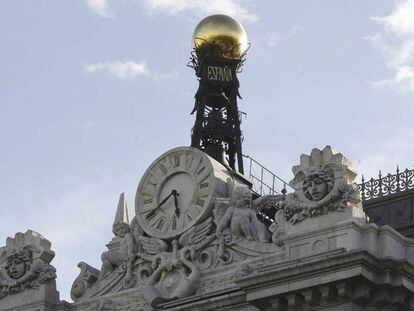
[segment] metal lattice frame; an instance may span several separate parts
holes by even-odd
[[[215,57],[214,54],[206,50],[204,55],[197,56],[194,52],[188,65],[196,71],[196,75],[199,79],[199,87],[195,95],[195,104],[192,113],[196,112],[196,118],[192,133],[191,146],[202,150],[223,164],[229,165],[231,169],[236,170],[236,161],[238,171],[243,174],[244,173],[242,152],[242,142],[243,138],[240,127],[241,121],[237,103],[237,98],[241,98],[239,92],[239,83],[236,73],[241,69],[244,59],[228,59]],[[214,75],[210,76],[210,70],[219,69],[228,73],[225,78],[218,75],[215,78]],[[227,164],[225,159],[220,155],[223,151],[227,156]]]
[[[382,176],[380,170],[378,179],[372,178],[366,182],[363,175],[362,178],[362,182],[358,185],[361,193],[362,199],[364,202],[370,200],[384,197],[389,195],[396,194],[410,190],[414,190],[414,170],[409,170],[407,169],[401,172],[400,172],[398,166],[397,169],[396,174],[387,174],[386,176]]]

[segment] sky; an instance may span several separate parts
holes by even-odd
[[[29,229],[35,230],[51,241],[56,255],[52,263],[57,269],[57,285],[63,299],[70,301],[70,288],[79,271],[76,264],[82,260],[97,268],[101,265],[100,256],[112,236],[112,225],[119,195],[125,191],[129,204],[130,219],[134,216],[134,201],[136,188],[145,170],[159,155],[174,147],[190,145],[190,131],[194,123],[194,115],[190,115],[198,83],[192,69],[187,67],[192,47],[191,38],[195,25],[206,16],[220,12],[235,17],[243,24],[251,45],[243,71],[239,76],[242,99],[238,108],[246,114],[242,126],[244,138],[243,153],[256,159],[286,181],[292,179],[291,167],[299,163],[300,154],[330,145],[353,161],[356,170],[367,178],[376,177],[379,171],[394,173],[397,165],[402,169],[414,167],[414,0],[316,0],[312,1],[230,0],[36,0],[0,0],[0,245],[5,245],[6,238]]]

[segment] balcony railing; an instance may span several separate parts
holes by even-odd
[[[366,181],[363,174],[361,182],[358,185],[363,202],[403,192],[414,190],[414,170],[407,169],[401,172],[397,166],[396,174],[389,174],[383,176],[380,170],[379,175],[377,179],[372,178]],[[248,176],[253,184],[253,190],[258,196],[267,195],[287,194],[288,188],[293,189],[288,183],[251,157],[247,155],[243,155],[248,161]]]
[[[414,189],[414,170],[409,170],[407,169],[401,172],[397,166],[396,174],[388,174],[383,177],[380,170],[378,179],[371,178],[367,182],[362,174],[361,184],[358,185],[363,201],[368,201],[374,199],[380,198]]]
[[[265,167],[254,159],[247,155],[243,155],[248,161],[248,175],[253,184],[253,190],[256,194],[260,196],[265,195],[274,195],[281,194],[285,195],[287,192],[287,187],[291,188],[288,183]]]

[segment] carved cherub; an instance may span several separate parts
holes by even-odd
[[[225,228],[229,227],[233,236],[240,236],[244,237],[248,240],[255,240],[263,242],[267,242],[268,241],[266,229],[264,225],[257,218],[255,210],[252,209],[252,192],[246,187],[239,187],[241,186],[235,188],[232,197],[232,201],[226,212],[220,221],[217,227],[216,234],[220,238]]]
[[[128,273],[136,256],[135,251],[135,239],[129,223],[126,201],[123,192],[120,197],[113,227],[113,232],[115,237],[111,243],[118,245],[113,249],[111,248],[101,255],[102,265],[100,273],[97,281],[98,283],[117,268],[125,262],[127,263],[127,273],[126,278],[130,278],[132,276]]]
[[[126,260],[133,260],[135,256],[135,243],[134,238],[130,229],[129,225],[124,223],[120,223],[113,226],[113,232],[115,236],[119,238],[119,248],[115,250],[109,250],[103,253],[101,257],[102,263],[101,271],[98,278],[98,282],[104,278],[107,275],[111,273]]]

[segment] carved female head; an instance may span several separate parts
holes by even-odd
[[[305,195],[309,200],[314,201],[318,201],[325,197],[333,188],[334,182],[334,175],[332,170],[322,167],[311,167],[308,171],[303,182],[302,189]]]
[[[18,279],[22,277],[30,268],[31,264],[31,252],[27,250],[18,249],[14,249],[9,252],[7,259],[7,262],[5,267],[8,275],[12,278],[14,279]]]

